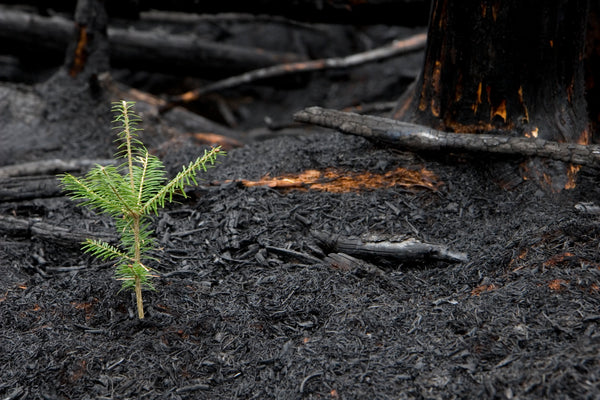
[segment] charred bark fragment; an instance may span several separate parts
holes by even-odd
[[[344,253],[330,253],[323,259],[330,267],[341,270],[350,271],[357,275],[378,276],[384,275],[384,271],[374,265]]]
[[[398,241],[394,238],[386,240],[365,239],[354,237],[344,237],[326,232],[316,231],[312,231],[311,234],[322,248],[328,251],[350,255],[369,259],[384,258],[389,260],[404,261],[412,261],[435,260],[450,262],[464,262],[468,261],[467,256],[463,253],[452,251],[446,246],[421,242],[413,238],[402,238]]]
[[[79,246],[88,238],[100,239],[112,243],[117,242],[117,236],[104,233],[99,234],[75,228],[68,228],[45,223],[35,218],[29,219],[0,215],[0,232],[7,235],[21,237],[35,237],[49,241],[56,242],[65,245]]]
[[[561,143],[553,141],[523,137],[481,134],[475,135],[440,131],[429,127],[375,116],[362,115],[317,107],[312,107],[294,114],[294,120],[334,129],[344,133],[360,136],[391,144],[397,147],[413,150],[482,152],[542,157],[580,165],[600,167],[600,145],[583,145],[572,143]]]
[[[414,90],[401,99],[393,118],[433,127],[440,130],[466,133],[505,132],[551,140],[586,144],[591,142],[586,109],[583,62],[586,20],[588,11],[588,0],[519,1],[482,0],[466,7],[463,1],[435,0],[432,7],[429,26],[427,47],[423,70]]]

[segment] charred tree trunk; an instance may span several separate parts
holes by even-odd
[[[598,139],[598,131],[600,128],[600,1],[592,1],[590,8],[590,13],[588,17],[588,22],[586,38],[585,70],[586,84],[586,94],[591,125],[591,131],[595,134],[594,138],[597,143]]]
[[[472,133],[509,133],[555,141],[585,144],[590,143],[590,132],[585,95],[583,62],[586,22],[589,4],[587,0],[512,0],[500,2],[496,0],[483,0],[466,2],[451,0],[435,0],[432,5],[424,67],[413,91],[405,95],[394,114],[395,118],[432,127],[439,130]]]

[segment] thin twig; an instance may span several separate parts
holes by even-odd
[[[330,58],[299,62],[286,63],[258,69],[224,79],[168,99],[171,104],[164,109],[169,109],[175,104],[192,102],[209,93],[230,88],[255,81],[294,73],[309,72],[318,70],[347,68],[412,52],[422,49],[426,43],[426,33],[421,33],[402,40],[396,40],[389,44],[372,50],[343,57]]]

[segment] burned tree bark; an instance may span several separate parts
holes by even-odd
[[[594,137],[597,141],[597,134],[600,127],[600,1],[593,1],[590,6],[590,13],[588,17],[588,23],[586,37],[586,52],[584,60],[585,69],[586,87],[585,87],[592,132],[596,134]]]
[[[470,133],[492,132],[517,133],[524,136],[567,142],[590,143],[590,133],[585,101],[583,60],[588,0],[518,1],[481,0],[466,6],[464,2],[449,0],[434,0],[432,7],[428,35],[428,42],[423,70],[413,91],[402,100],[394,114],[395,119],[427,125],[439,130]]]

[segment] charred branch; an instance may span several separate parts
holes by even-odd
[[[0,215],[0,232],[10,236],[31,237],[35,237],[49,241],[72,245],[78,245],[88,238],[100,239],[105,241],[114,243],[118,238],[114,235],[104,233],[100,234],[91,232],[75,228],[68,228],[54,225],[42,222],[38,219],[34,218],[29,219]]]
[[[159,1],[149,1],[139,2],[141,11],[153,9],[203,13],[215,13],[230,12],[277,15],[296,20],[318,22],[347,23],[358,23],[362,24],[375,23],[388,23],[399,24],[408,26],[425,25],[429,11],[429,1],[423,0],[363,0],[359,1],[349,0],[324,1],[320,0],[299,0],[292,2],[283,2],[275,0],[263,0],[247,2],[242,2],[234,0],[224,0],[217,2],[206,2],[198,3],[182,0],[169,2]]]
[[[313,231],[311,233],[321,247],[329,251],[348,254],[353,256],[367,258],[367,259],[380,258],[389,259],[399,261],[412,261],[435,260],[450,262],[464,262],[468,261],[467,256],[463,253],[452,251],[446,246],[421,242],[413,238],[408,239],[404,238],[399,241],[394,239],[384,240],[365,240],[355,237],[344,237],[327,232]]]
[[[67,172],[71,173],[84,172],[96,165],[107,165],[114,164],[115,160],[105,159],[98,159],[94,160],[84,159],[77,159],[69,160],[53,159],[51,160],[44,160],[28,162],[12,165],[0,167],[0,179],[14,177],[38,175],[53,175],[59,173]]]
[[[374,265],[344,253],[331,253],[325,257],[324,261],[332,268],[352,272],[358,275],[373,275],[380,276],[384,274],[384,271]]]
[[[542,157],[580,165],[600,167],[600,145],[583,145],[572,143],[565,143],[533,138],[484,134],[465,134],[440,131],[424,126],[403,122],[381,117],[362,115],[315,107],[311,107],[294,114],[294,120],[338,130],[343,133],[359,136],[387,143],[399,148],[421,151],[452,151],[481,152]]]
[[[55,197],[61,196],[61,190],[59,186],[56,174],[64,172],[79,173],[85,172],[95,165],[104,165],[113,164],[114,160],[66,160],[55,159],[30,162],[0,167],[0,202],[15,201]]]
[[[405,39],[396,40],[389,44],[372,50],[344,57],[340,57],[282,64],[259,69],[247,72],[243,74],[231,77],[225,79],[171,98],[170,101],[174,103],[186,103],[194,101],[206,94],[217,91],[227,89],[259,80],[293,74],[311,72],[320,70],[348,68],[367,63],[405,54],[423,49],[426,43],[426,34],[422,33]]]

